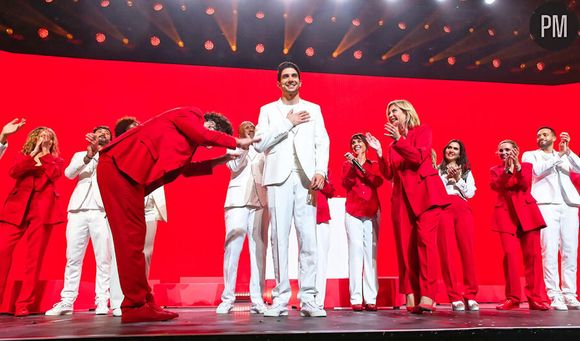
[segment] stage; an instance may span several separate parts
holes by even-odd
[[[328,318],[302,318],[297,310],[291,310],[288,317],[270,318],[248,313],[249,304],[236,305],[236,311],[226,315],[217,315],[211,308],[177,308],[172,310],[180,314],[179,318],[168,322],[127,324],[121,324],[120,318],[109,316],[96,316],[93,312],[81,311],[69,316],[48,317],[43,315],[32,315],[21,319],[6,315],[0,316],[0,340],[69,339],[95,340],[102,339],[141,339],[145,337],[154,337],[158,340],[165,339],[177,340],[198,338],[209,339],[300,340],[313,340],[323,338],[345,340],[404,339],[459,340],[463,339],[476,340],[505,340],[524,337],[527,341],[533,340],[560,339],[577,340],[580,336],[580,311],[556,312],[529,311],[526,304],[514,311],[496,311],[493,304],[483,304],[480,312],[452,312],[449,304],[439,305],[437,311],[431,314],[414,315],[402,310],[387,309],[376,312],[353,312],[349,310],[328,310]]]

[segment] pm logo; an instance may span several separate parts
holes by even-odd
[[[540,46],[545,49],[553,51],[561,50],[570,46],[578,36],[579,23],[575,13],[567,9],[565,3],[557,2],[548,2],[539,7],[534,11],[530,20],[530,34],[532,39]]]

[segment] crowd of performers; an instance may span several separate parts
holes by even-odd
[[[234,307],[238,262],[244,240],[248,236],[251,267],[250,292],[252,313],[273,317],[287,315],[291,291],[288,274],[288,241],[293,221],[299,244],[299,284],[300,316],[323,317],[330,232],[328,199],[334,196],[337,184],[346,189],[345,226],[347,232],[350,302],[354,311],[377,311],[377,244],[381,216],[378,189],[386,180],[392,183],[391,209],[398,264],[400,293],[406,295],[406,309],[412,313],[436,311],[436,285],[439,267],[454,311],[479,311],[474,245],[474,221],[469,202],[477,190],[463,142],[452,139],[443,149],[441,162],[437,164],[432,147],[432,130],[421,122],[413,106],[406,100],[394,100],[387,105],[385,133],[389,143],[384,145],[369,133],[355,133],[350,140],[351,152],[347,153],[339,183],[328,175],[329,141],[320,107],[299,97],[301,83],[299,66],[287,61],[278,66],[277,84],[282,93],[280,99],[261,108],[257,125],[247,121],[240,124],[236,139],[228,119],[218,113],[204,113],[193,107],[172,109],[141,124],[134,118],[124,117],[117,122],[113,134],[107,126],[99,126],[86,135],[87,149],[74,154],[68,167],[60,156],[56,134],[48,126],[32,129],[9,173],[16,183],[0,211],[0,300],[4,294],[15,245],[25,234],[28,246],[22,287],[15,302],[15,316],[28,316],[36,294],[34,290],[52,226],[66,222],[67,258],[61,299],[45,315],[72,314],[79,287],[82,265],[88,242],[91,238],[96,260],[95,313],[122,316],[122,323],[171,320],[179,315],[156,304],[147,280],[157,223],[167,219],[163,186],[179,177],[211,174],[213,167],[224,163],[232,172],[225,202],[224,290],[216,313],[228,314]],[[572,183],[571,173],[580,173],[580,158],[569,149],[570,136],[564,132],[559,135],[549,126],[537,129],[538,149],[521,155],[516,141],[504,140],[498,144],[498,165],[491,168],[491,188],[497,193],[492,228],[499,233],[504,255],[505,301],[495,307],[500,310],[515,309],[527,298],[531,310],[557,310],[580,309],[576,285],[580,195]],[[266,253],[270,233],[276,285],[272,292],[273,302],[269,306],[264,303]],[[68,218],[62,209],[56,181],[64,174],[69,179],[79,178],[68,205]],[[194,163],[191,158],[199,146],[219,146],[228,148],[226,155]],[[26,120],[16,119],[6,124],[0,135],[0,158],[7,148],[7,137],[20,129]],[[522,250],[526,281],[525,294],[521,294],[518,249]],[[458,277],[452,256],[457,247],[462,263],[463,282]],[[369,151],[376,153],[377,160],[370,159]]]

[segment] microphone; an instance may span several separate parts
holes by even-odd
[[[347,160],[351,161],[353,165],[357,167],[364,175],[366,172],[362,166],[353,155],[349,152],[348,152],[344,154],[344,155]]]

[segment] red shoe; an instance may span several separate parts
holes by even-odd
[[[363,311],[363,305],[361,304],[353,304],[352,306],[352,310],[355,311]]]
[[[528,301],[529,307],[529,309],[532,310],[546,311],[550,309],[549,305],[545,302],[537,302],[530,300]]]
[[[134,308],[128,308],[126,307],[122,308],[122,315],[121,322],[124,323],[148,322],[165,321],[170,320],[176,318],[178,314],[161,309],[161,311],[156,310],[158,306],[156,307],[151,304],[147,303],[142,306]]]
[[[16,308],[14,315],[16,317],[23,317],[28,316],[30,315],[30,311],[25,307],[19,307],[21,308]]]
[[[377,304],[366,304],[365,306],[365,310],[370,311],[377,311],[378,309],[376,305]]]
[[[509,298],[502,303],[496,306],[496,309],[499,310],[510,310],[519,308],[520,303],[519,302]]]
[[[406,306],[406,310],[411,313],[413,313],[413,312],[415,308],[415,306]]]
[[[164,309],[160,306],[153,302],[148,302],[149,306],[154,310],[158,312],[163,312],[167,314],[174,315],[174,319],[175,318],[179,316],[179,314]]]

